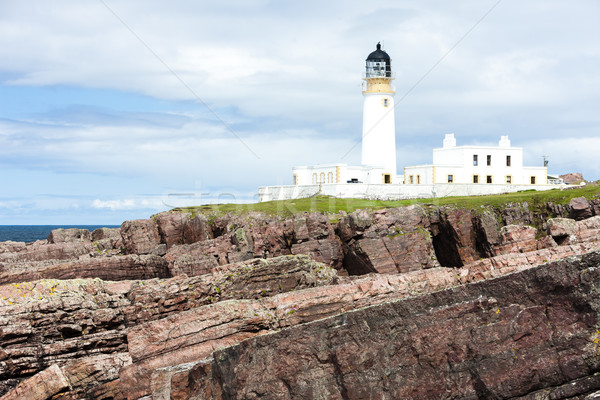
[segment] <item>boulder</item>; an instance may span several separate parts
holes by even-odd
[[[194,215],[190,213],[176,212],[164,212],[155,216],[154,219],[157,225],[161,243],[164,243],[168,249],[175,245],[188,244],[210,239],[212,236],[212,231],[206,217],[202,215]]]
[[[593,215],[591,205],[585,197],[580,197],[578,198],[574,198],[569,202],[569,206],[571,211],[571,218],[579,221],[585,219],[589,218]]]
[[[559,244],[564,244],[572,242],[575,240],[574,235],[577,231],[577,224],[575,220],[568,218],[550,218],[546,223],[547,229],[547,233]]]
[[[499,245],[494,247],[494,253],[497,255],[513,253],[522,253],[532,251],[537,249],[537,245],[536,236],[537,230],[531,226],[517,225],[508,225],[501,228],[500,233],[501,240]]]
[[[133,220],[123,222],[120,229],[123,247],[128,254],[150,254],[160,243],[160,237],[156,223],[152,220],[146,220]]]
[[[63,242],[84,241],[89,241],[91,238],[90,232],[86,229],[71,228],[67,229],[56,229],[51,231],[47,239],[48,243],[59,243]]]
[[[54,364],[23,382],[0,398],[3,400],[20,400],[24,399],[35,400],[43,400],[52,398],[55,395],[70,388],[69,382],[61,369],[57,364]]]
[[[96,241],[98,241],[108,239],[116,239],[120,238],[120,228],[99,228],[94,230],[91,234],[91,240],[95,242]]]
[[[577,185],[581,183],[581,182],[585,182],[583,175],[580,173],[570,173],[566,174],[560,175],[560,179],[561,177],[565,183],[571,185]]]

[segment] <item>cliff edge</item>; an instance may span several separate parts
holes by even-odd
[[[173,210],[145,220],[125,221],[119,229],[53,231],[46,241],[32,243],[0,242],[0,399],[285,399],[318,398],[342,399],[455,398],[591,399],[600,394],[598,296],[600,288],[600,202],[597,197],[572,197],[565,205],[553,202],[469,208],[447,205],[413,204],[408,206],[334,213],[306,212],[284,216],[261,213],[209,215],[192,210]]]

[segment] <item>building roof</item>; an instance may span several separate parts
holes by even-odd
[[[389,55],[383,50],[381,50],[381,45],[379,42],[376,46],[377,49],[371,53],[369,55],[366,60],[367,61],[387,61],[389,62],[391,60]]]

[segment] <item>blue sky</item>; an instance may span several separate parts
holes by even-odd
[[[600,164],[596,159],[600,144],[600,28],[597,23],[600,6],[596,1],[443,1],[228,1],[144,1],[6,0],[0,3],[0,163],[2,184],[0,194],[0,224],[118,224],[127,219],[143,218],[178,205],[254,200],[259,185],[290,184],[293,165],[336,162],[359,164],[362,103],[360,87],[365,58],[380,40],[391,57],[395,74],[398,167],[431,162],[431,148],[440,146],[445,133],[454,132],[459,144],[495,144],[501,135],[509,135],[513,145],[523,147],[526,165],[541,165],[543,155],[549,155],[551,173],[582,172],[588,180],[600,179]]]

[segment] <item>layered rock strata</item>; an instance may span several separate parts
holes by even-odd
[[[266,398],[504,398],[508,397],[578,399],[599,389],[588,345],[598,339],[588,335],[597,323],[593,294],[598,292],[596,272],[600,242],[600,219],[597,200],[574,199],[569,206],[547,205],[543,214],[533,213],[526,204],[474,211],[447,207],[414,206],[336,215],[306,213],[283,219],[254,213],[244,217],[228,215],[212,220],[188,213],[165,212],[147,220],[128,221],[116,230],[56,230],[44,241],[33,243],[0,242],[0,395],[2,400],[17,398],[70,399]],[[533,370],[536,383],[530,386],[503,367],[518,371]],[[567,281],[549,290],[541,277],[548,273],[549,281],[558,281],[563,267]],[[512,362],[504,349],[509,345],[518,350],[519,361]],[[488,318],[488,305],[496,301],[499,319]],[[265,353],[270,365],[261,364],[250,355]],[[267,372],[273,372],[261,389],[256,377]],[[540,319],[527,310],[541,308],[547,313]],[[408,382],[405,393],[395,389],[399,381]],[[299,369],[310,371],[310,375],[293,376]],[[345,343],[367,343],[363,350]],[[435,372],[444,378],[432,384]],[[444,395],[440,390],[441,380],[446,382]],[[343,352],[355,351],[355,360]]]

